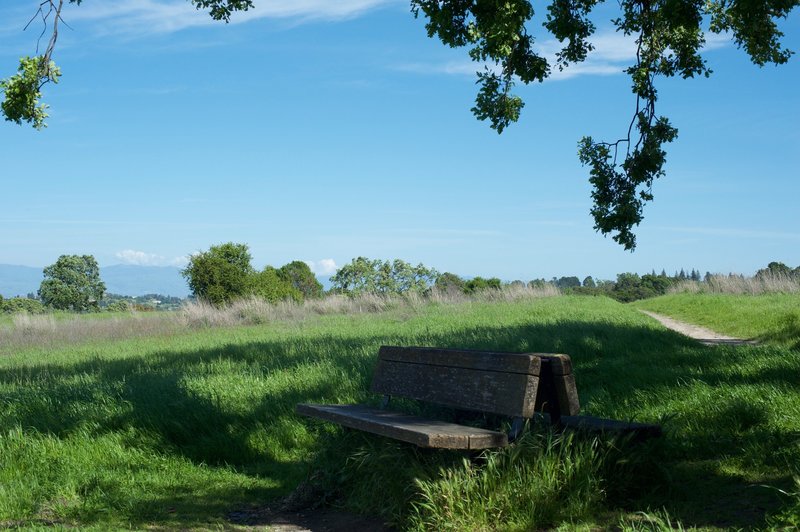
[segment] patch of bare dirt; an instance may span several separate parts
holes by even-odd
[[[273,511],[268,508],[232,512],[228,517],[230,522],[248,529],[281,532],[392,532],[396,529],[386,525],[381,518],[358,515],[333,509],[321,508],[296,511]]]
[[[227,514],[228,521],[238,529],[253,530],[265,530],[279,532],[393,532],[397,529],[388,525],[380,517],[359,515],[325,506],[326,494],[313,482],[305,481],[284,499],[269,506],[241,509]]]

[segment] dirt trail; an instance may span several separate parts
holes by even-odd
[[[743,339],[720,334],[705,328],[676,320],[672,318],[649,311],[638,309],[643,313],[655,319],[668,328],[698,341],[705,345],[756,345],[758,342],[754,340]]]

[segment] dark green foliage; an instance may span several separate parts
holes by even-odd
[[[631,152],[629,147],[623,163],[617,164],[619,143],[596,142],[590,137],[584,137],[579,144],[579,158],[582,164],[590,166],[590,182],[593,186],[592,197],[594,203],[591,213],[595,221],[595,229],[605,234],[616,232],[612,238],[629,251],[636,247],[636,237],[631,229],[642,221],[644,203],[653,199],[652,188],[654,180],[666,174],[663,169],[666,159],[666,153],[661,146],[677,138],[677,130],[670,125],[667,119],[640,111],[635,122],[640,139]],[[656,93],[652,93],[653,107]],[[625,141],[630,146],[630,135]]]
[[[768,277],[772,276],[777,277],[783,277],[790,278],[796,276],[800,277],[800,267],[793,269],[781,262],[774,261],[769,263],[767,267],[759,270],[756,273],[756,277]]]
[[[543,279],[535,279],[528,282],[527,285],[530,288],[543,288],[549,282],[542,278]]]
[[[571,276],[569,277],[562,277],[557,279],[553,279],[552,283],[560,289],[567,289],[571,288],[580,287],[581,283],[578,277]]]
[[[414,266],[402,260],[386,261],[369,259],[365,257],[358,257],[339,269],[331,279],[335,291],[355,295],[365,293],[390,294],[400,294],[409,292],[422,293],[431,287],[439,276],[438,272],[421,264]]]
[[[438,277],[434,285],[436,289],[443,293],[447,293],[451,294],[463,292],[466,283],[463,279],[455,274],[449,272],[445,272]]]
[[[210,16],[216,20],[221,20],[228,23],[232,14],[237,11],[246,11],[254,7],[252,0],[190,0],[198,9],[208,9]]]
[[[308,299],[321,298],[323,291],[323,285],[317,280],[307,263],[300,261],[294,261],[281,267],[278,271],[278,275],[283,279],[289,282],[293,288],[301,293],[303,298]]]
[[[251,264],[251,257],[247,244],[227,243],[213,246],[207,251],[198,253],[190,257],[189,264],[180,272],[186,279],[193,294],[198,298],[215,305],[222,305],[231,301],[249,294],[253,285],[251,277],[255,272]]]
[[[4,300],[0,295],[0,311],[9,314],[21,313],[36,314],[43,314],[46,310],[43,304],[39,300],[28,298],[16,297]]]
[[[485,278],[478,276],[466,281],[464,288],[464,292],[468,294],[472,294],[491,289],[494,290],[498,290],[502,288],[502,283],[500,279],[495,277],[491,278]]]
[[[44,305],[60,310],[85,311],[99,309],[99,302],[102,298],[105,290],[105,284],[101,281],[98,264],[92,255],[63,255],[53,264],[44,269],[44,279],[41,284],[38,293],[39,298]]]
[[[649,298],[664,294],[674,281],[670,278],[662,275],[646,274],[640,277],[637,273],[622,273],[617,276],[617,281],[610,288],[609,295],[615,299],[622,302],[629,302],[641,299]]]
[[[583,285],[575,285],[573,281],[566,281],[572,284],[562,286],[563,280],[572,278],[562,278],[553,282],[566,293],[584,295],[603,295],[622,302],[629,302],[654,297],[665,294],[669,288],[681,278],[678,273],[672,278],[663,273],[658,275],[653,273],[640,276],[635,273],[620,273],[615,281],[606,281],[600,280],[596,281],[590,276],[585,279]]]

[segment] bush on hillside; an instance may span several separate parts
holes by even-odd
[[[46,312],[45,306],[39,301],[34,299],[18,297],[3,300],[1,297],[0,299],[0,309],[3,313],[12,314],[20,313],[37,314],[42,314]]]
[[[321,298],[323,293],[323,287],[306,263],[301,261],[293,261],[281,267],[278,271],[278,275],[300,293],[304,299]]]
[[[485,278],[478,276],[467,281],[464,286],[464,292],[468,294],[472,294],[491,289],[498,290],[502,288],[502,283],[500,279],[495,277],[491,278]]]
[[[249,294],[262,297],[272,303],[276,303],[283,300],[290,299],[298,302],[303,300],[303,293],[293,286],[292,282],[281,276],[279,270],[267,265],[262,271],[254,274],[250,277],[251,283]]]

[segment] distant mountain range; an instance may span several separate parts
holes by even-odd
[[[138,296],[148,294],[157,294],[185,298],[190,294],[189,288],[179,269],[174,267],[139,266],[131,265],[115,265],[100,268],[101,279],[106,283],[106,292],[128,296]],[[0,295],[7,298],[18,296],[25,296],[30,293],[36,293],[43,279],[43,273],[42,268],[24,266],[0,264]],[[329,277],[317,277],[326,289],[330,289],[331,285]]]
[[[181,276],[179,268],[171,267],[139,266],[128,265],[116,265],[100,268],[100,275],[106,286],[106,292],[129,296],[137,296],[151,293],[177,297],[187,297],[190,292],[185,279]],[[36,293],[43,278],[42,268],[0,264],[0,293],[4,297],[24,296],[30,293]]]

